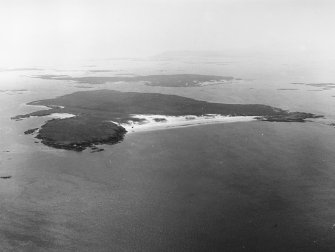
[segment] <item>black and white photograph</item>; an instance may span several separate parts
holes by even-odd
[[[254,252],[335,252],[335,1],[329,0],[0,0],[0,252]]]

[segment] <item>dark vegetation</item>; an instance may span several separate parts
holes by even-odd
[[[291,113],[283,114],[271,115],[260,117],[259,120],[273,122],[303,122],[308,118],[316,118],[323,117],[309,113],[299,112],[289,112]]]
[[[81,151],[92,146],[94,151],[100,151],[93,145],[102,144],[114,144],[120,142],[123,138],[126,131],[124,128],[112,123],[99,120],[99,118],[80,116],[81,117],[76,117],[64,119],[56,119],[48,121],[45,125],[42,126],[37,137],[44,144],[55,148]]]
[[[117,124],[136,119],[132,118],[132,114],[149,114],[175,116],[188,115],[199,116],[209,114],[217,114],[235,116],[258,116],[259,120],[268,121],[293,122],[302,122],[307,118],[318,117],[309,113],[291,112],[265,105],[257,104],[231,104],[211,103],[178,96],[153,93],[122,92],[110,90],[96,90],[94,91],[84,91],[58,97],[54,99],[50,99],[31,102],[30,105],[42,105],[47,106],[51,109],[39,111],[24,115],[20,115],[12,118],[17,120],[32,116],[43,116],[55,113],[68,113],[75,114],[76,117],[64,119],[55,119],[47,121],[41,128],[38,133],[37,138],[42,140],[42,143],[52,147],[72,150],[81,151],[88,147],[95,147],[95,145],[104,143],[115,144],[122,140],[126,132],[125,129]],[[161,120],[158,116],[155,120]],[[60,106],[64,106],[63,110]]]
[[[36,133],[35,132],[39,129],[37,128],[33,128],[35,129],[30,129],[24,132],[24,134],[27,134],[25,135],[30,134]]]

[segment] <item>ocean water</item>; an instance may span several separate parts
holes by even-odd
[[[94,86],[85,84],[85,89],[72,82],[44,80],[28,77],[37,74],[55,73],[54,69],[46,69],[40,72],[0,72],[0,90],[24,89],[28,91],[12,91],[0,92],[0,175],[13,177],[0,180],[0,210],[1,216],[0,251],[333,251],[335,244],[335,129],[322,122],[291,123],[241,122],[128,134],[122,143],[115,145],[103,145],[105,151],[97,153],[56,150],[38,143],[32,136],[22,134],[25,130],[43,125],[44,118],[32,118],[15,122],[9,117],[41,109],[24,105],[28,102],[83,90],[106,88],[129,91],[172,93],[203,100],[232,103],[263,103],[288,109],[322,114],[327,116],[327,123],[335,119],[333,90],[311,91],[311,86],[299,85],[298,90],[277,90],[281,89],[298,88],[291,82],[321,83],[335,81],[325,62],[312,62],[308,65],[274,63],[264,64],[245,60],[224,66],[195,62],[103,62],[104,67],[116,66],[120,73],[148,74],[169,73],[194,73],[230,75],[244,79],[221,86],[210,86],[195,88],[177,88],[149,87],[142,84],[117,83]],[[85,68],[58,69],[59,74],[87,75]]]

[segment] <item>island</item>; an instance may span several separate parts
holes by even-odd
[[[32,77],[48,80],[58,80],[73,81],[77,83],[92,84],[104,84],[110,82],[143,82],[149,86],[174,87],[197,87],[210,84],[220,84],[234,79],[233,77],[229,76],[204,75],[196,74],[174,74],[172,75],[158,75],[136,76],[114,76],[110,77],[106,76],[96,76],[74,77],[67,75],[37,75]],[[103,71],[106,72],[106,70]]]
[[[15,116],[11,119],[19,120],[33,116],[42,116],[59,115],[56,119],[49,120],[39,129],[26,130],[26,134],[37,132],[36,138],[40,139],[43,144],[56,148],[79,151],[84,150],[89,147],[96,151],[99,144],[114,144],[122,141],[127,131],[123,125],[131,123],[140,124],[146,121],[145,115],[150,115],[153,122],[162,124],[166,123],[166,117],[183,118],[189,122],[195,121],[200,118],[209,119],[242,117],[253,118],[256,120],[276,122],[303,122],[308,118],[315,118],[320,116],[309,113],[299,112],[291,112],[266,105],[258,104],[234,104],[212,103],[179,96],[156,93],[123,92],[111,90],[95,90],[91,91],[81,91],[51,99],[41,100],[30,102],[29,105],[42,105],[47,107],[46,109],[27,114]],[[60,118],[59,114],[74,115]]]
[[[320,89],[314,90],[307,90],[310,91],[318,91],[331,90],[335,88],[335,83],[308,83],[298,82],[294,82],[290,84],[297,85],[301,85],[313,87],[317,88],[321,88]]]

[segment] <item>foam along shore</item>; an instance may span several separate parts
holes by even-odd
[[[126,129],[128,133],[140,132],[145,131],[159,130],[173,128],[186,127],[209,124],[226,123],[240,122],[257,120],[257,116],[225,116],[217,114],[209,114],[201,116],[190,115],[180,116],[153,115],[143,115],[137,114],[131,116],[135,120],[129,120],[125,123],[119,123],[112,121],[114,123]]]

